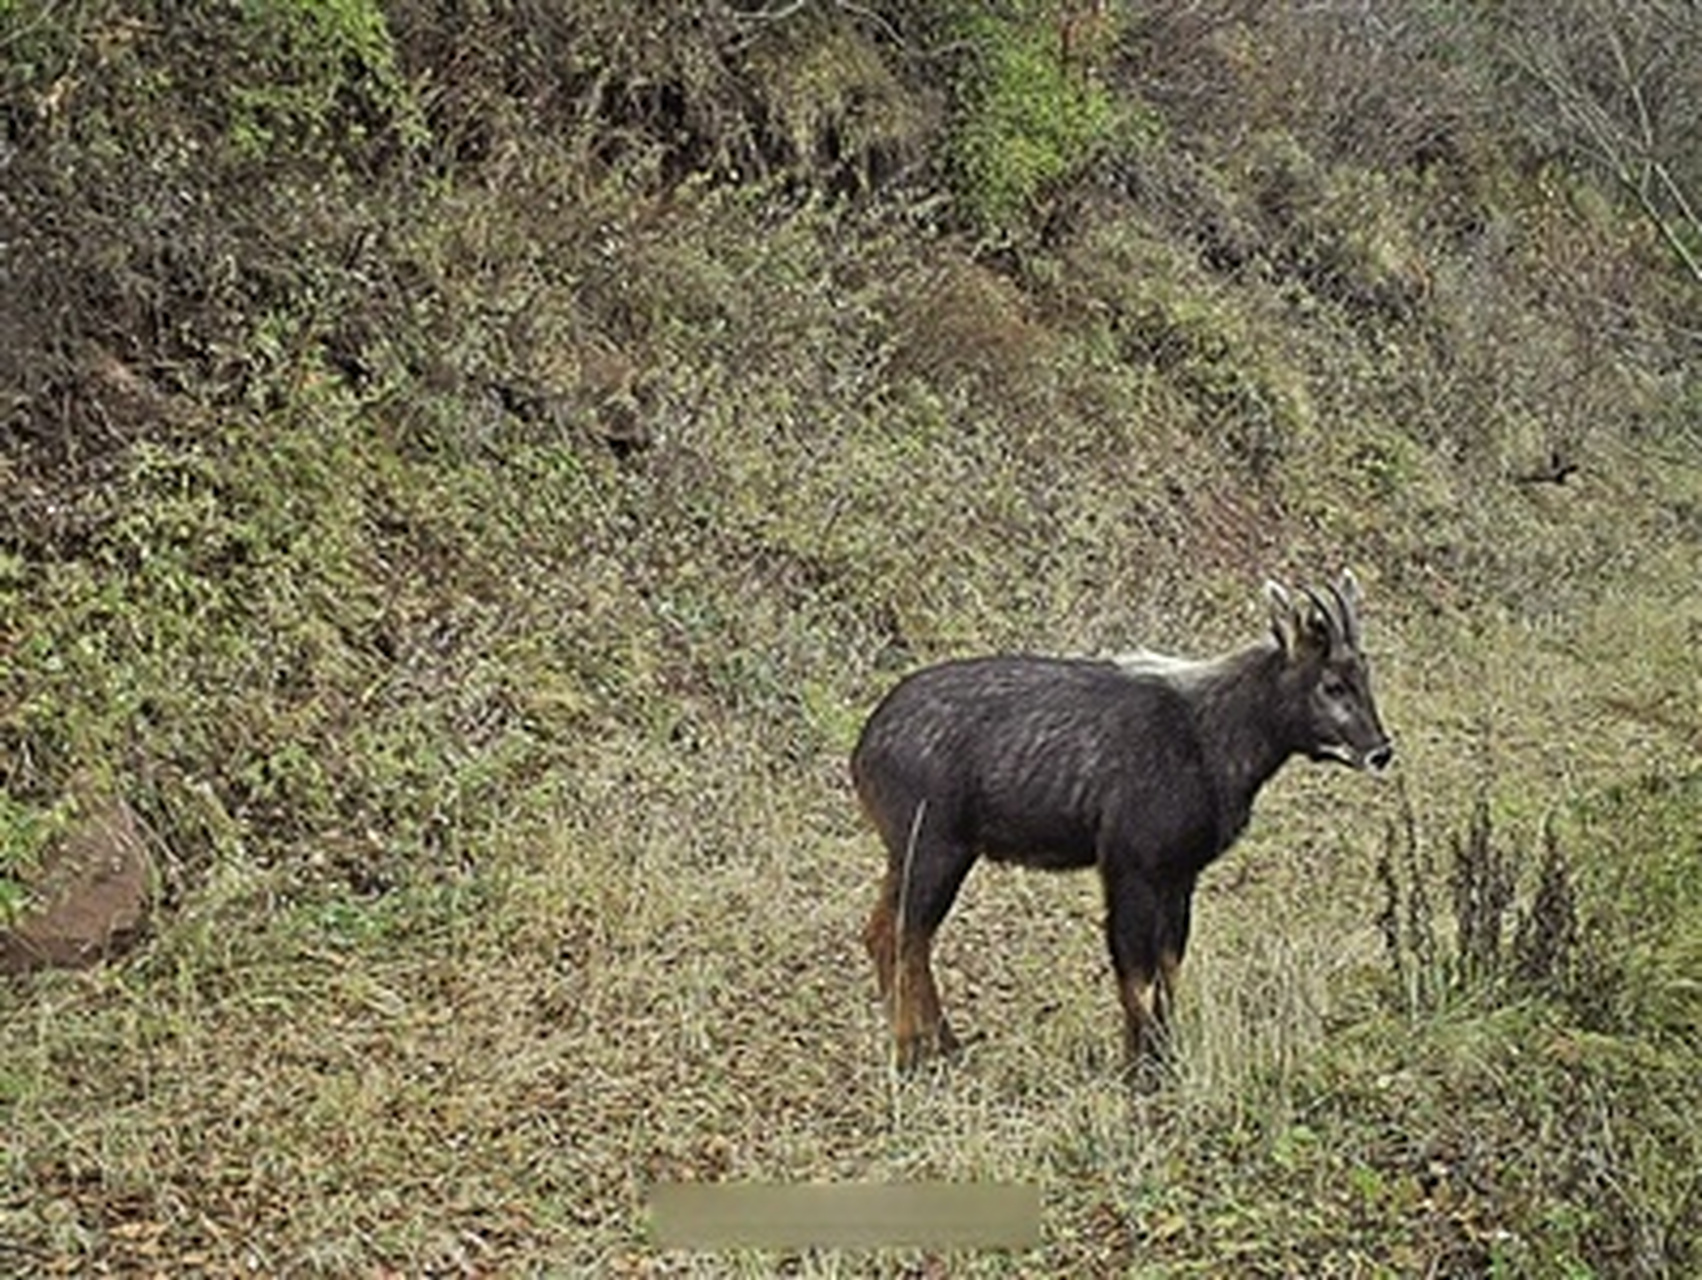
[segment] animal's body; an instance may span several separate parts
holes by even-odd
[[[951,661],[915,673],[898,684],[871,714],[852,756],[852,776],[860,801],[887,848],[887,872],[864,936],[891,1012],[901,1065],[956,1047],[930,970],[932,939],[978,857],[1056,870],[1098,866],[1107,898],[1106,932],[1122,1000],[1131,1061],[1149,1061],[1162,1038],[1174,973],[1187,947],[1192,893],[1200,871],[1232,845],[1248,822],[1257,791],[1292,754],[1380,769],[1393,753],[1376,713],[1358,637],[1354,580],[1346,574],[1326,598],[1308,590],[1299,604],[1271,583],[1272,636],[1210,662],[1143,653],[1110,660],[1015,655]]]

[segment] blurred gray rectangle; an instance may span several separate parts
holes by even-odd
[[[1040,1243],[1041,1201],[1038,1187],[1018,1184],[968,1183],[758,1184],[673,1183],[654,1186],[649,1195],[654,1240],[663,1248],[702,1249],[759,1248],[785,1249],[816,1248],[862,1249],[896,1247],[1026,1249]]]

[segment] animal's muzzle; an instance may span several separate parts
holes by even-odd
[[[1367,752],[1364,757],[1365,766],[1373,771],[1379,772],[1387,768],[1394,758],[1394,748],[1392,744],[1387,742]]]

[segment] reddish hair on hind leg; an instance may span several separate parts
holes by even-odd
[[[931,971],[932,931],[916,928],[901,931],[898,926],[899,875],[889,872],[863,933],[863,941],[875,968],[878,990],[889,1011],[898,1064],[908,1070],[929,1057],[954,1052],[959,1045],[944,1018],[939,993]]]
[[[876,971],[877,988],[883,1000],[890,1000],[892,992],[895,957],[897,900],[897,877],[889,872],[882,884],[877,902],[863,931],[863,942]]]
[[[954,1053],[959,1045],[944,1016],[939,994],[931,969],[932,932],[920,929],[903,930],[899,935],[895,985],[892,996],[893,1024],[898,1066],[909,1070],[929,1058]]]

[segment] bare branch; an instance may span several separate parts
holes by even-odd
[[[1513,62],[1548,97],[1558,128],[1552,139],[1573,155],[1600,167],[1625,190],[1642,215],[1651,223],[1687,274],[1702,284],[1702,264],[1691,245],[1702,238],[1696,206],[1674,168],[1683,157],[1690,105],[1681,99],[1689,77],[1671,60],[1698,37],[1695,5],[1680,13],[1666,6],[1617,4],[1609,0],[1585,0],[1586,34],[1566,23],[1526,27],[1507,49]],[[1591,77],[1592,62],[1608,83]]]

